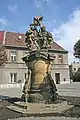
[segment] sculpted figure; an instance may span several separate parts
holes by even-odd
[[[42,17],[38,16],[40,17],[34,17],[33,22],[34,23],[30,24],[30,27],[28,31],[27,30],[25,37],[26,35],[25,43],[26,41],[26,44],[29,49],[30,50],[35,51],[33,50],[38,50],[47,48],[51,46],[53,39],[52,34],[46,30],[46,27],[42,25],[42,23],[43,17]]]
[[[51,72],[50,69],[51,61],[52,63],[54,59],[49,53],[49,51],[48,51],[51,46],[52,42],[53,42],[53,38],[51,33],[47,31],[45,26],[42,25],[42,23],[43,17],[39,17],[34,17],[32,25],[31,23],[28,31],[27,31],[25,35],[26,37],[25,41],[27,46],[29,50],[29,55],[26,56],[22,58],[25,62],[28,68],[28,77],[23,88],[23,95],[24,101],[29,102],[35,102],[40,103],[38,102],[52,103],[56,100],[57,96],[56,92],[57,90],[54,82],[50,72]]]
[[[53,37],[51,33],[49,32],[48,31],[47,37],[48,41],[48,44],[50,47],[53,41]]]
[[[39,47],[36,41],[37,41],[37,38],[38,34],[36,29],[35,29],[31,26],[29,30],[27,31],[25,36],[26,36],[25,42],[28,44],[26,44],[29,50],[35,50]]]
[[[41,28],[41,32],[43,40],[43,44],[44,42],[43,47],[47,47],[48,43],[47,36],[48,32],[46,30],[45,26],[42,26]]]

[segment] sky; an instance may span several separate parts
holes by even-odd
[[[4,30],[8,31],[19,32],[25,33],[28,29],[29,28],[29,24],[31,24],[34,16],[43,16],[44,18],[44,24],[45,24],[48,31],[52,33],[55,41],[64,48],[68,51],[69,51],[68,55],[69,61],[69,63],[73,62],[75,60],[73,54],[74,51],[73,50],[74,45],[80,37],[80,0],[0,0],[0,30]]]

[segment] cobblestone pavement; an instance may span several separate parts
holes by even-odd
[[[58,94],[62,96],[75,96],[80,97],[80,83],[72,83],[70,84],[62,84],[56,85],[57,87]],[[0,87],[0,99],[2,97],[3,98],[7,97],[5,98],[10,97],[20,97],[22,93],[22,87],[20,88],[7,88],[3,89],[5,88],[1,89]]]
[[[1,108],[1,112],[0,110],[1,116],[0,114],[1,119],[0,120],[5,120],[7,119],[2,119],[1,115],[2,115],[3,112],[3,116],[5,118],[4,116],[7,115],[7,118],[10,118],[7,120],[35,120],[33,119],[38,120],[80,120],[80,118],[75,118],[75,116],[78,117],[80,117],[80,115],[78,115],[80,112],[80,107],[77,107],[77,105],[75,110],[73,110],[68,111],[68,113],[70,113],[68,116],[67,114],[66,117],[62,117],[63,116],[65,115],[60,115],[61,117],[52,117],[53,116],[49,117],[51,116],[47,117],[24,117],[17,113],[14,113],[13,115],[13,111],[10,111],[11,113],[10,112],[11,117],[8,117],[9,111],[10,110],[8,110],[5,109],[5,112],[3,108],[5,107],[1,106],[0,108]],[[80,83],[73,83],[71,84],[57,85],[57,87],[59,95],[66,96],[77,96],[80,97]],[[3,99],[11,97],[20,97],[22,92],[21,93],[22,89],[23,88],[9,88],[5,89],[0,89],[0,98]],[[73,97],[71,101],[73,102],[74,98],[73,100]],[[71,114],[72,114],[71,117],[69,115]],[[67,97],[66,100],[67,98],[70,99],[70,97],[69,98]],[[79,98],[78,101],[79,103]],[[72,117],[74,118],[71,118]],[[71,111],[71,113],[70,112]]]
[[[24,118],[20,117],[22,118],[10,119],[7,120],[80,120],[80,118],[75,118],[71,117],[73,118],[69,117],[22,117]]]
[[[80,97],[80,82],[74,82],[76,83],[66,84],[61,84],[57,85],[57,88],[59,95],[64,96],[75,96]]]

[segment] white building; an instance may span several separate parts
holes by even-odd
[[[28,51],[26,47],[25,41],[25,37],[23,33],[18,33],[10,32],[0,31],[0,44],[1,44],[5,47],[7,55],[7,57],[8,61],[4,65],[0,66],[0,85],[9,87],[11,86],[15,86],[21,83],[25,83],[24,82],[27,77],[27,67],[24,62],[23,62],[21,58],[26,55],[27,51]],[[52,73],[51,73],[54,80],[56,84],[68,83],[70,82],[69,73],[68,55],[68,51],[67,51],[60,46],[55,42],[53,42],[52,47],[49,51],[49,52],[55,56],[56,56],[56,57],[54,61],[54,63],[51,68]]]

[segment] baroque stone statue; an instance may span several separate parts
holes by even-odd
[[[25,39],[26,45],[29,51],[29,54],[22,58],[23,62],[24,60],[28,68],[28,77],[26,81],[25,82],[23,89],[23,93],[22,97],[23,97],[25,102],[39,102],[50,103],[54,102],[57,98],[57,91],[56,86],[52,77],[51,74],[50,68],[51,64],[55,58],[55,56],[51,56],[48,50],[50,49],[53,41],[53,37],[51,33],[47,31],[45,25],[44,27],[42,23],[43,17],[38,16],[40,17],[34,17],[33,22],[30,26],[29,30],[27,31],[25,35]]]
[[[41,49],[50,48],[53,41],[53,37],[51,33],[47,31],[45,25],[44,27],[42,23],[43,17],[38,16],[40,17],[35,17],[33,21],[33,24],[30,24],[30,29],[26,32],[25,37],[26,35],[25,41],[28,48],[32,51],[36,50],[39,49],[37,50]]]

